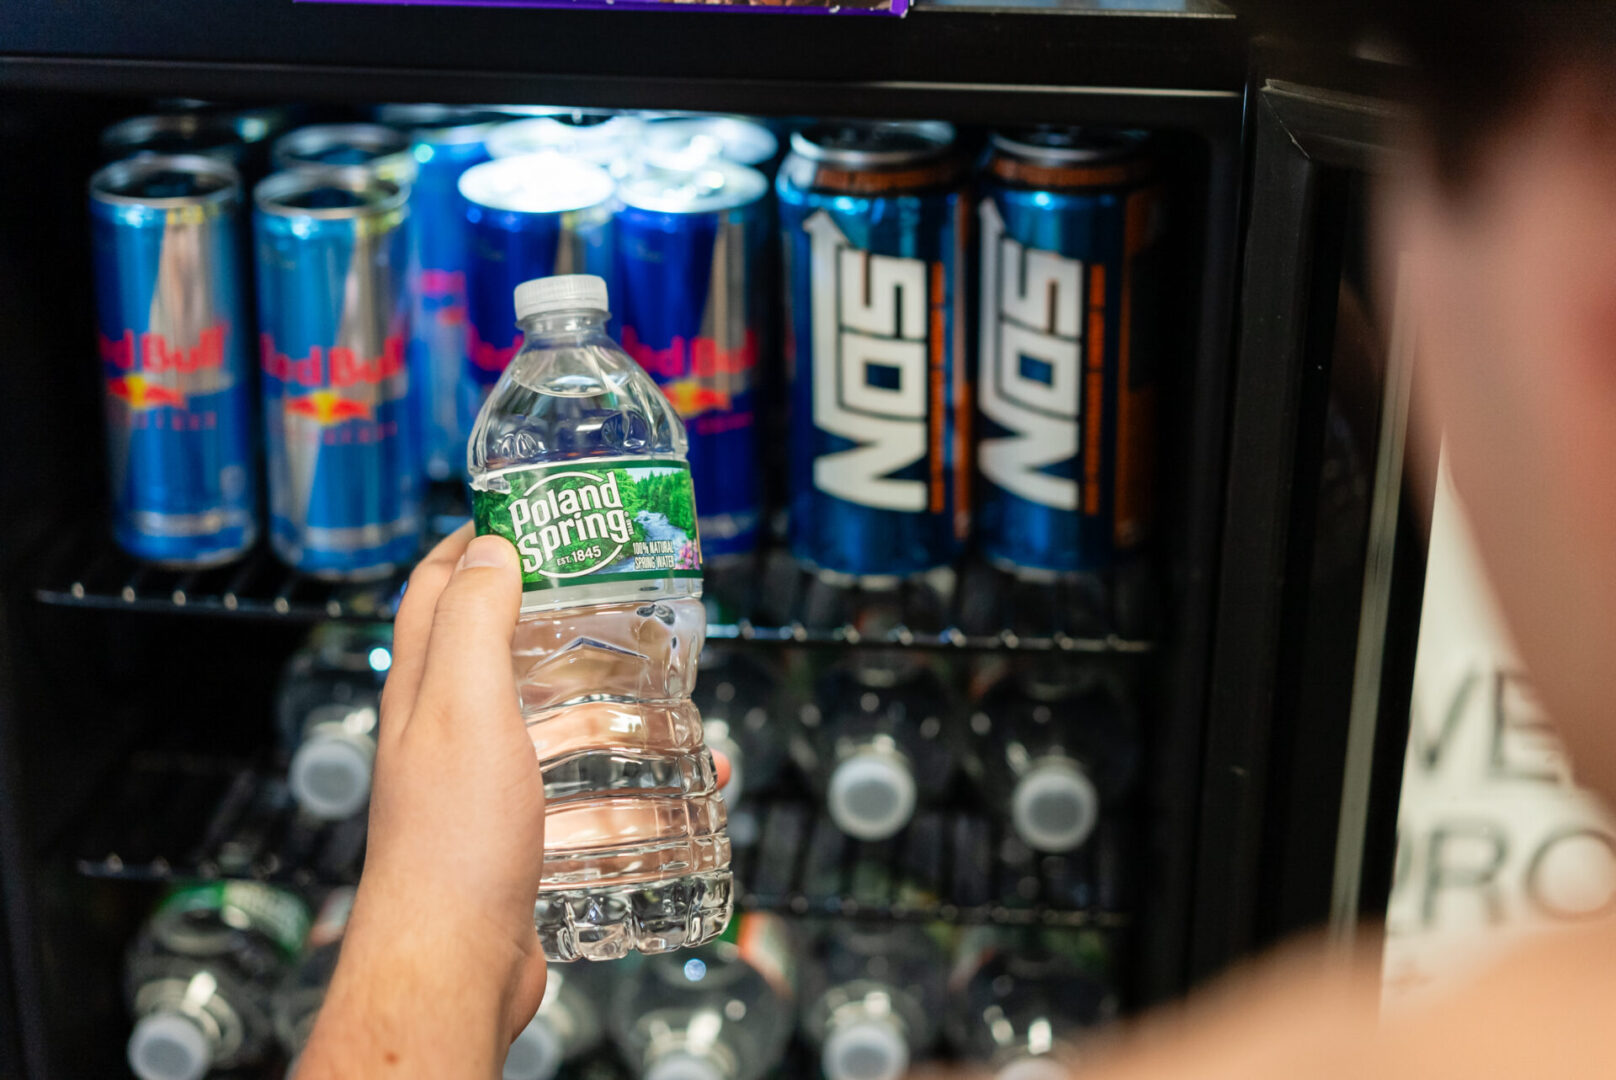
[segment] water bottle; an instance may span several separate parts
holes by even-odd
[[[375,754],[381,690],[391,663],[391,629],[384,626],[328,624],[317,629],[304,647],[293,655],[282,676],[277,703],[278,723],[283,747],[290,755],[287,786],[301,810],[316,820],[335,821],[351,817],[367,808]]]
[[[871,927],[836,922],[816,935],[806,975],[802,1029],[818,1048],[825,1080],[897,1080],[906,1074],[911,1061],[923,1055],[935,1041],[945,998],[946,961],[940,944],[925,929],[912,925]]]
[[[160,904],[132,943],[126,957],[125,986],[135,1022],[127,1043],[127,1062],[139,1080],[197,1080],[210,1070],[256,1064],[274,1046],[270,995],[298,956],[309,927],[308,910],[295,895],[259,883],[231,881],[177,889]]]
[[[768,790],[777,778],[785,757],[785,745],[773,716],[782,680],[781,673],[758,659],[733,649],[709,645],[700,656],[698,681],[693,697],[702,718],[706,746],[727,756],[732,767],[729,782],[720,790],[731,809],[748,795]]]
[[[1071,667],[1068,662],[1027,664],[994,682],[978,699],[967,724],[970,745],[965,755],[965,768],[1030,849],[1058,854],[1077,850],[1091,837],[1104,807],[1125,795],[1137,772],[1139,745],[1120,685],[1097,671]]]
[[[806,737],[798,747],[806,771],[823,794],[828,814],[839,830],[861,841],[890,839],[908,825],[919,803],[936,801],[944,793],[954,771],[954,750],[944,731],[951,706],[949,694],[936,673],[919,657],[876,654],[843,662],[826,673],[815,686],[815,700],[798,711]]]
[[[289,1078],[295,1075],[297,1061],[308,1041],[326,994],[339,957],[342,937],[352,910],[355,888],[345,886],[333,889],[321,905],[308,935],[302,959],[275,990],[272,1000],[272,1017],[276,1036],[290,1063],[285,1075]]]
[[[991,1072],[995,1080],[1069,1080],[1096,1031],[1117,1016],[1116,993],[1053,934],[986,928],[966,938],[948,990],[959,1011],[953,1026],[961,1056],[982,1072]]]
[[[605,1036],[604,1019],[610,1003],[610,985],[617,965],[560,965],[549,968],[544,996],[535,1015],[510,1046],[502,1072],[502,1080],[552,1080],[563,1064],[597,1047]]]
[[[519,552],[524,592],[511,657],[524,715],[544,772],[547,800],[546,847],[535,921],[547,956],[556,960],[615,958],[632,951],[657,952],[708,941],[722,931],[731,913],[732,884],[724,808],[691,694],[705,631],[699,541],[683,424],[648,374],[605,334],[608,298],[602,280],[585,274],[525,281],[516,291],[516,311],[526,339],[480,410],[467,450],[477,531],[505,536]]]
[[[687,955],[650,957],[620,990],[612,1016],[614,1042],[637,1080],[758,1080],[780,1061],[792,1027],[792,978],[794,965],[785,924],[777,917],[748,912],[724,939]]]

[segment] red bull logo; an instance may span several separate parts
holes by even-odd
[[[468,324],[468,358],[480,382],[492,383],[506,368],[522,346],[524,336],[519,332],[514,334],[509,346],[500,346],[484,342],[473,327]]]
[[[404,339],[396,334],[384,340],[380,355],[368,357],[351,348],[343,346],[323,347],[314,345],[307,356],[295,359],[277,349],[271,336],[267,332],[261,336],[262,367],[266,375],[282,382],[318,389],[373,385],[402,376],[406,369]]]
[[[464,272],[439,269],[424,268],[420,271],[418,289],[422,297],[431,300],[463,301],[466,294],[466,276]]]
[[[732,407],[734,395],[748,389],[748,373],[756,366],[757,348],[755,332],[748,330],[743,344],[727,350],[711,338],[675,336],[666,348],[655,348],[640,340],[634,327],[624,326],[623,347],[658,383],[681,416],[688,418],[708,412],[727,411]]]
[[[330,426],[350,420],[374,420],[374,411],[371,405],[343,397],[333,390],[323,389],[300,396],[286,399],[284,408],[287,415],[308,417],[315,420],[323,427]]]
[[[186,407],[186,399],[183,393],[172,387],[159,384],[139,374],[110,378],[107,383],[107,391],[113,397],[125,403],[133,410],[147,410],[163,406],[181,409]]]
[[[137,370],[151,374],[167,373],[188,374],[203,371],[223,369],[225,362],[225,350],[227,327],[223,324],[216,324],[199,330],[195,345],[185,345],[157,332],[136,333],[133,329],[125,329],[120,337],[112,338],[98,333],[99,354],[103,363],[119,371],[128,372]]]

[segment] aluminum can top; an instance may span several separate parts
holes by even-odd
[[[768,127],[740,116],[707,115],[703,116],[675,116],[656,119],[646,125],[641,152],[646,160],[655,165],[672,168],[687,168],[717,158],[752,167],[764,165],[774,157],[778,148],[778,140]]]
[[[755,169],[715,158],[689,170],[653,168],[624,183],[618,193],[625,206],[652,212],[675,214],[697,214],[719,212],[753,204],[764,197],[769,187],[767,178]]]
[[[91,199],[104,204],[158,210],[196,209],[206,216],[227,211],[239,198],[240,176],[231,165],[219,159],[199,154],[166,155],[145,154],[105,166],[92,176],[89,185]]]
[[[273,160],[277,170],[314,166],[361,166],[392,182],[404,184],[414,183],[418,167],[410,151],[410,137],[392,128],[381,124],[354,123],[313,125],[297,129],[281,137],[274,143]]]
[[[474,204],[496,210],[519,213],[546,214],[585,209],[611,200],[616,183],[605,170],[586,161],[551,152],[496,159],[470,168],[459,179],[461,195]]]

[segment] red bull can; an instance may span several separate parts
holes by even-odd
[[[407,188],[417,180],[418,168],[409,136],[386,125],[369,123],[311,125],[293,130],[275,141],[273,149],[273,165],[278,170],[330,166],[358,166],[366,168],[382,179]]]
[[[691,169],[715,158],[767,171],[778,151],[778,140],[766,126],[744,117],[720,115],[678,115],[658,118],[646,123],[641,141],[641,155],[648,164],[665,168]]]
[[[623,348],[652,375],[685,420],[704,560],[743,555],[756,549],[762,518],[762,476],[757,439],[758,355],[762,336],[768,180],[757,170],[715,159],[689,172],[651,169],[621,186],[615,224],[619,291],[614,301]]]
[[[227,562],[251,547],[258,534],[251,385],[240,249],[241,186],[236,171],[224,162],[200,155],[147,155],[107,166],[93,176],[89,186],[99,355],[106,393],[107,441],[114,534],[119,545],[133,556],[173,567],[196,568]]]
[[[538,153],[559,153],[606,169],[614,175],[624,175],[629,171],[643,131],[643,121],[635,116],[600,110],[566,110],[509,122],[499,127],[489,136],[488,147],[493,158],[506,158]]]
[[[408,337],[406,190],[363,166],[296,169],[270,176],[255,188],[260,341],[272,543],[277,554],[295,569],[321,577],[354,580],[382,576],[415,559],[422,523],[418,410],[405,351]]]
[[[977,396],[980,411],[978,544],[989,560],[1021,576],[1037,578],[1102,573],[1143,543],[1149,528],[1155,385],[1162,321],[1161,237],[1164,231],[1165,199],[1143,132],[1039,127],[996,133],[982,171],[980,198],[980,303]]]
[[[459,177],[471,167],[489,160],[486,138],[505,117],[484,109],[425,104],[379,106],[376,120],[408,133],[419,172],[410,194],[413,245],[409,276],[412,307],[411,366],[422,387],[424,468],[433,480],[445,480],[463,474],[468,431],[460,427],[456,391],[466,359],[467,237],[464,204],[458,190]]]
[[[143,154],[176,155],[199,155],[216,158],[240,170],[249,163],[250,148],[228,116],[216,113],[183,112],[135,116],[115,123],[103,130],[98,141],[102,161],[111,162]]]
[[[465,201],[468,250],[467,360],[459,385],[460,424],[469,432],[486,397],[524,341],[510,302],[517,285],[532,279],[565,274],[594,274],[608,281],[608,297],[616,296],[611,235],[615,182],[605,170],[583,161],[551,153],[498,159],[471,168],[461,175],[458,188]]]
[[[830,579],[852,577],[878,587],[949,564],[962,552],[970,521],[965,319],[966,238],[970,221],[963,166],[954,151],[954,130],[947,123],[824,123],[796,133],[776,182],[790,324],[786,345],[791,387],[790,480],[792,554]]]

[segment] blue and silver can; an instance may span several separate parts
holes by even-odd
[[[102,161],[110,162],[144,154],[175,155],[200,155],[224,161],[239,171],[249,163],[250,148],[228,116],[214,113],[162,113],[130,117],[113,124],[102,131],[98,142]]]
[[[391,127],[376,123],[312,124],[295,129],[275,141],[273,148],[273,165],[278,170],[334,166],[358,166],[368,169],[381,179],[407,188],[415,183],[419,171],[409,136]]]
[[[1101,574],[1143,542],[1150,524],[1155,415],[1154,389],[1163,305],[1158,242],[1164,230],[1165,202],[1142,132],[1042,127],[995,134],[982,173],[979,215],[981,254],[977,398],[981,422],[978,456],[982,482],[978,521],[978,545],[989,560],[1026,577]]]
[[[321,577],[357,580],[384,575],[416,557],[422,521],[418,415],[405,350],[408,336],[406,194],[402,187],[362,166],[294,169],[267,177],[255,189],[260,345],[273,547],[295,569]]]
[[[411,367],[418,377],[424,411],[423,430],[424,469],[431,479],[445,480],[462,475],[468,433],[459,422],[457,389],[466,360],[466,327],[468,243],[464,203],[457,186],[461,175],[469,168],[489,160],[485,139],[505,117],[485,109],[422,104],[381,106],[376,112],[377,121],[409,133],[419,172],[410,196],[413,247],[409,277],[412,308]]]
[[[789,480],[792,554],[819,571],[883,584],[950,563],[961,551],[969,529],[968,400],[965,359],[965,243],[970,214],[950,124],[921,123],[823,123],[794,134],[777,183],[790,329],[786,339],[791,408]]]
[[[704,560],[748,554],[757,547],[762,516],[762,477],[757,439],[758,354],[762,337],[767,179],[754,169],[715,159],[689,172],[652,169],[621,185],[615,225],[619,289],[614,304],[622,345],[655,379],[685,421]]]
[[[602,110],[559,110],[550,114],[515,120],[500,126],[488,138],[488,149],[494,158],[516,157],[536,153],[559,153],[606,169],[616,177],[631,171],[643,129],[643,121],[637,116]]]
[[[691,169],[715,158],[767,171],[778,151],[778,140],[766,126],[744,117],[723,115],[674,115],[654,119],[646,122],[641,143],[641,155],[648,164],[665,168]]]
[[[594,274],[609,282],[609,296],[618,295],[613,278],[612,223],[615,183],[604,169],[560,154],[535,154],[490,161],[467,170],[460,178],[459,189],[465,201],[468,249],[467,360],[459,383],[460,423],[469,431],[483,402],[524,341],[510,305],[516,286],[531,279],[563,274]]]
[[[89,187],[99,355],[106,392],[107,442],[115,540],[135,557],[178,567],[203,567],[228,561],[252,546],[258,533],[249,332],[241,274],[241,185],[232,166],[204,156],[149,154],[105,167],[92,177]]]

